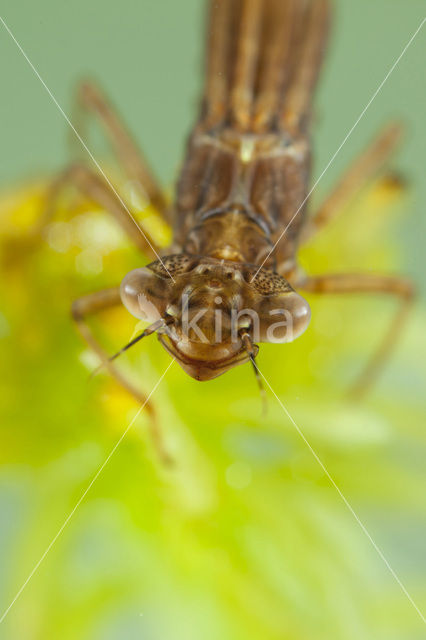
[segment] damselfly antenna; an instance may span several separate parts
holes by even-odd
[[[133,339],[127,344],[112,356],[108,358],[108,362],[111,362],[117,358],[123,353],[140,341],[143,338],[148,336],[157,331],[161,328],[165,328],[167,325],[165,318],[161,318],[150,325],[140,334]],[[93,371],[90,377],[94,377],[107,363],[103,362]]]
[[[143,338],[148,336],[157,331],[158,329],[166,327],[166,322],[162,317],[160,319],[148,326],[141,334],[137,336],[133,339],[116,353],[110,357],[109,357],[108,361],[110,362],[114,360],[131,347],[137,343]]]
[[[262,412],[264,416],[266,414],[267,406],[267,402],[265,390],[262,381],[255,359],[255,355],[253,347],[253,343],[250,336],[248,332],[244,332],[240,334],[240,336],[243,342],[245,350],[249,356],[255,375],[259,389],[262,400]]]

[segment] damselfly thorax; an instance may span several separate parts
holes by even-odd
[[[413,295],[411,283],[402,278],[367,274],[302,275],[297,266],[298,245],[312,236],[345,207],[357,191],[383,167],[399,137],[399,126],[390,124],[346,173],[318,211],[307,215],[310,174],[310,120],[312,101],[326,40],[330,13],[328,0],[211,0],[206,36],[207,44],[204,87],[200,112],[190,136],[173,206],[169,207],[145,159],[101,92],[91,83],[80,86],[79,104],[99,117],[128,176],[173,227],[173,245],[164,253],[138,223],[103,171],[102,176],[81,165],[70,168],[56,181],[52,193],[69,180],[111,212],[145,255],[151,255],[154,261],[129,273],[119,287],[81,298],[73,305],[73,313],[83,335],[117,378],[140,400],[144,396],[120,375],[87,326],[86,315],[122,302],[134,316],[150,322],[149,327],[119,353],[155,331],[163,345],[190,375],[200,380],[210,379],[250,359],[254,365],[260,342],[287,342],[300,336],[308,326],[310,315],[309,305],[296,290],[318,293],[380,292],[397,296],[403,304],[362,379],[362,387],[372,380],[389,349]],[[53,206],[48,207],[46,218],[52,215]]]

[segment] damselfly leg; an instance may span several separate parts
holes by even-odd
[[[133,137],[104,93],[95,83],[87,81],[79,85],[77,93],[77,104],[80,116],[89,113],[94,114],[101,124],[105,133],[111,144],[121,166],[130,180],[135,184],[143,197],[148,199],[150,203],[167,222],[171,223],[171,216],[162,189],[152,171],[143,153],[136,144]],[[82,123],[82,119],[77,117],[80,129]]]
[[[70,186],[74,186],[84,195],[110,213],[137,247],[148,256],[154,258],[158,257],[159,248],[146,231],[142,229],[119,194],[111,187],[101,175],[83,165],[73,165],[60,174],[51,186],[47,198],[46,206],[38,227],[39,232],[45,227],[54,216],[57,208],[57,200],[63,190]]]
[[[382,171],[390,157],[394,152],[402,134],[402,125],[392,122],[384,128],[365,150],[348,168],[330,194],[308,222],[302,233],[301,243],[305,243],[335,219],[352,201],[367,183],[373,179]]]
[[[358,398],[363,395],[374,382],[385,364],[396,344],[406,321],[415,296],[414,288],[410,280],[402,277],[392,276],[383,276],[371,274],[327,274],[316,276],[311,276],[298,283],[300,288],[306,291],[318,294],[334,294],[359,293],[384,294],[395,297],[400,303],[394,317],[379,346],[368,362],[363,372],[350,391],[350,396]]]
[[[75,188],[90,200],[100,205],[104,210],[109,212],[140,251],[149,258],[156,258],[160,249],[152,238],[139,224],[118,192],[109,180],[99,173],[82,164],[69,167],[59,175],[50,187],[44,212],[35,230],[40,233],[56,214],[58,199],[62,191],[71,186]],[[72,314],[82,336],[117,382],[133,396],[148,411],[151,437],[160,458],[166,463],[171,460],[164,447],[152,404],[148,401],[146,395],[129,382],[109,359],[109,356],[94,335],[87,321],[87,317],[111,307],[121,305],[119,289],[114,288],[87,295],[75,301],[72,306]],[[133,143],[118,119],[103,99],[102,95],[93,86],[82,85],[81,94],[99,116],[109,134],[114,147],[128,174],[140,187],[144,193],[163,215],[165,211],[164,200],[159,195],[159,188]]]
[[[143,393],[122,374],[111,360],[108,354],[96,338],[88,323],[88,317],[113,307],[122,305],[119,288],[117,287],[96,292],[82,297],[74,301],[72,308],[72,315],[81,335],[92,351],[98,355],[102,364],[119,384],[134,397],[137,402],[146,409],[149,416],[149,432],[157,454],[164,463],[171,463],[171,459],[165,448],[161,432],[158,425],[154,408],[152,404]]]

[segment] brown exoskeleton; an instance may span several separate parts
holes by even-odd
[[[310,172],[310,145],[309,128],[312,99],[328,31],[329,7],[327,0],[210,0],[205,84],[200,114],[191,133],[173,207],[169,210],[157,183],[139,150],[100,91],[90,83],[82,85],[79,94],[81,105],[99,117],[128,176],[142,188],[158,211],[174,226],[173,246],[160,257],[158,248],[137,223],[109,181],[84,166],[73,166],[58,179],[53,191],[69,180],[111,212],[143,252],[152,255],[155,261],[128,274],[119,288],[88,295],[73,304],[73,315],[84,337],[116,376],[140,401],[145,400],[140,391],[129,384],[114,367],[84,321],[87,315],[122,302],[133,315],[153,323],[124,349],[153,331],[186,372],[198,380],[208,380],[239,364],[255,359],[258,349],[255,342],[271,340],[270,326],[278,324],[274,312],[285,315],[292,326],[292,336],[282,326],[273,332],[273,341],[282,342],[298,336],[307,328],[310,316],[309,305],[295,290],[319,293],[374,292],[390,294],[402,300],[401,309],[358,386],[358,391],[374,378],[399,328],[414,293],[410,282],[402,278],[367,274],[306,276],[299,272],[296,259],[298,246],[332,219],[361,186],[381,169],[399,137],[399,126],[389,125],[342,178],[338,186],[317,212],[307,218],[306,209]],[[218,312],[222,324],[219,339],[217,331]],[[255,336],[254,316],[259,320]]]

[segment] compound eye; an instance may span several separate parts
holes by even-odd
[[[264,304],[260,320],[261,342],[278,343],[291,342],[300,336],[307,328],[310,322],[311,312],[308,302],[301,296],[295,292],[274,297],[268,304]]]
[[[121,284],[120,291],[121,298],[124,305],[133,316],[150,323],[157,321],[164,316],[167,304],[168,292],[168,288],[164,281],[147,268],[140,268],[132,271],[126,275]]]

